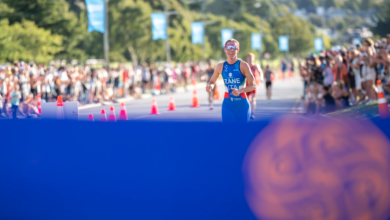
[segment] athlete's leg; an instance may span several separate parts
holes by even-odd
[[[243,123],[247,123],[249,120],[251,113],[251,109],[249,101],[247,99],[243,99],[240,104],[241,105],[237,105],[237,107],[238,109],[236,122]]]
[[[232,105],[230,101],[226,99],[223,101],[222,108],[222,118],[223,122],[232,123],[236,122],[236,116],[232,110]]]
[[[248,100],[250,104],[251,110],[251,118],[254,118],[255,109],[256,105],[256,102],[255,93],[251,93],[247,95],[248,99]]]
[[[272,83],[269,83],[269,85],[267,89],[268,93],[269,99],[271,99],[272,93]]]
[[[253,98],[253,94],[251,93],[247,93],[247,98],[251,106],[252,106]]]

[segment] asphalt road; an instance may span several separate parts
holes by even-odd
[[[219,90],[221,95],[221,99],[214,102],[214,109],[210,111],[208,104],[208,95],[202,83],[197,85],[198,96],[201,108],[191,108],[192,100],[192,90],[175,93],[161,95],[135,100],[125,102],[129,120],[160,121],[222,121],[221,114],[221,109],[224,90],[223,86],[219,86]],[[297,100],[301,96],[303,89],[303,84],[298,77],[293,79],[280,80],[273,83],[273,91],[272,100],[267,100],[265,94],[265,86],[263,82],[258,86],[257,99],[257,105],[255,113],[255,120],[250,121],[262,120],[266,118],[278,117],[285,114],[292,113],[294,108],[298,104]],[[117,118],[119,117],[120,103],[112,104],[107,102],[104,106],[92,106],[86,109],[84,108],[79,110],[79,118],[82,120],[88,120],[88,114],[93,114],[95,120],[99,120],[101,110],[105,108],[107,115],[111,106],[115,107]],[[150,115],[151,110],[152,98],[156,99],[160,115]],[[175,99],[177,111],[168,111],[169,99],[171,96]]]

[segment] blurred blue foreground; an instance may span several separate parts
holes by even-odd
[[[110,123],[59,121],[9,121],[3,120],[0,127],[0,136],[2,141],[0,149],[0,219],[58,220],[65,219],[256,219],[248,205],[244,193],[243,161],[247,150],[255,136],[268,125],[268,121],[243,125],[232,125],[201,122],[195,123],[142,122]],[[390,120],[373,122],[388,138],[390,135]]]

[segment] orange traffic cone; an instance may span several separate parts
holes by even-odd
[[[157,76],[157,80],[155,86],[155,90],[160,91],[161,89],[161,85],[160,81],[159,76]]]
[[[220,98],[220,96],[217,84],[215,84],[215,89],[214,98],[215,100],[219,100]]]
[[[192,85],[195,86],[196,86],[196,78],[194,77],[192,77]]]
[[[170,97],[169,108],[168,106],[168,111],[176,111],[175,102],[173,98],[174,97]]]
[[[378,105],[380,118],[388,118],[390,117],[390,113],[385,96],[380,80],[377,81]]]
[[[39,101],[38,100],[37,105],[38,112],[41,116],[41,102]]]
[[[151,112],[150,114],[155,115],[153,114],[158,114],[156,115],[160,114],[158,110],[157,103],[155,99],[152,99],[152,103]]]
[[[113,106],[110,107],[110,112],[108,120],[110,122],[116,122],[117,121],[116,118],[115,111]]]
[[[63,120],[65,119],[64,115],[64,111],[63,102],[62,96],[58,96],[57,99],[57,106],[56,119],[59,120]]]
[[[190,106],[194,108],[197,107],[201,107],[199,104],[198,97],[197,96],[197,92],[195,89],[193,93],[192,106]]]
[[[102,109],[101,113],[100,122],[107,122],[107,120],[106,113],[104,109]]]
[[[91,114],[89,114],[88,120],[90,121],[94,121],[93,115]]]
[[[41,113],[41,95],[39,94],[37,94],[37,108],[40,115]]]
[[[121,108],[119,118],[119,120],[126,121],[124,120],[128,120],[127,111],[125,105],[126,104],[122,102],[121,104]]]

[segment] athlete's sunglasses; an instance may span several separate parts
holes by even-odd
[[[233,49],[235,52],[235,50],[239,50],[239,48],[235,45],[233,44],[229,44],[225,46],[225,49],[228,50]]]

